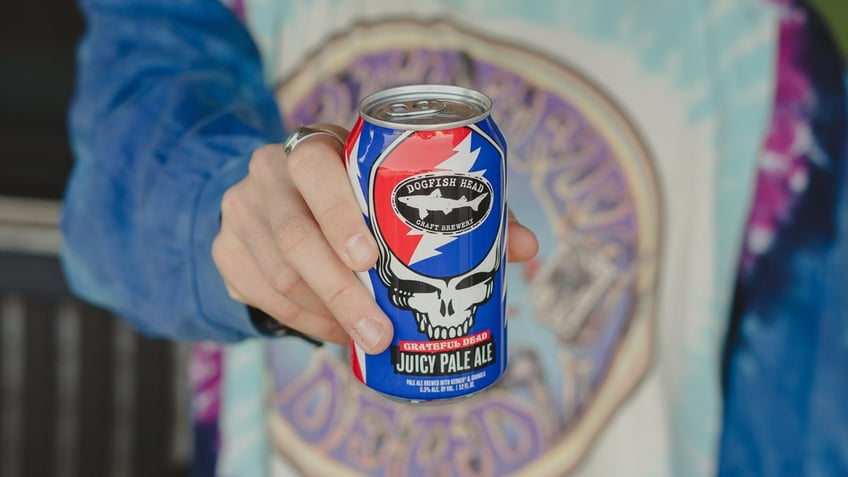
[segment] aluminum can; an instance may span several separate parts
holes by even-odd
[[[460,87],[441,85],[415,85],[389,89],[364,98],[359,105],[359,117],[345,145],[345,159],[348,175],[364,216],[379,246],[379,258],[374,268],[358,275],[395,326],[391,347],[379,355],[368,355],[352,343],[351,359],[354,375],[369,387],[388,396],[414,402],[451,399],[471,395],[493,384],[505,372],[507,361],[505,258],[505,237],[507,222],[506,185],[506,144],[491,115],[492,100],[481,93]]]

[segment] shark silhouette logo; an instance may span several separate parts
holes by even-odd
[[[469,202],[464,195],[458,200],[442,197],[440,189],[436,189],[429,195],[412,196],[400,197],[398,200],[404,204],[419,211],[419,218],[423,219],[427,217],[431,211],[440,211],[446,215],[457,209],[464,207],[471,207],[473,211],[477,211],[481,202],[488,196],[488,192],[479,196],[475,199]]]
[[[472,230],[485,220],[492,208],[492,187],[482,174],[466,173],[452,171],[428,173],[413,176],[401,182],[396,186],[392,195],[395,212],[410,227],[425,232],[448,235],[454,235],[466,233]]]

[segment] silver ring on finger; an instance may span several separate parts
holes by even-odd
[[[312,137],[320,135],[331,137],[338,141],[341,146],[344,147],[345,141],[339,134],[329,129],[306,126],[301,125],[296,128],[288,135],[283,144],[283,149],[286,155],[290,155],[297,145]]]

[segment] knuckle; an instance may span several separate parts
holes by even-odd
[[[240,207],[239,203],[241,199],[238,191],[235,187],[231,187],[224,192],[221,202],[221,212],[222,218],[238,217],[238,211]]]
[[[320,161],[321,156],[335,152],[318,139],[310,139],[299,144],[297,147],[287,158],[286,164],[290,175],[296,177],[314,171],[320,171],[327,165],[327,161]]]
[[[279,220],[274,229],[276,243],[283,253],[288,254],[296,250],[308,241],[316,232],[316,226],[311,219],[303,215],[298,214],[289,216]]]
[[[332,224],[334,228],[342,227],[345,228],[352,228],[356,214],[356,210],[348,203],[341,200],[337,200],[330,204],[319,213],[316,218],[320,224]]]
[[[221,200],[221,217],[222,221],[231,222],[238,222],[247,217],[255,215],[251,200],[251,192],[249,187],[243,182],[239,182],[225,191]]]
[[[220,233],[213,240],[211,249],[211,253],[213,260],[220,269],[224,261],[224,256],[227,252],[227,248],[225,243]]]
[[[296,152],[294,151],[287,157],[286,166],[290,176],[297,177],[309,170],[310,156],[306,142],[300,146]]]
[[[271,304],[269,312],[275,319],[284,324],[295,327],[300,318],[302,317],[303,311],[299,306],[285,299],[280,299]]]
[[[293,271],[290,267],[277,265],[271,269],[271,275],[267,278],[272,289],[277,293],[284,296],[289,296],[293,294],[303,281],[301,277]]]
[[[328,306],[332,309],[345,309],[345,303],[353,297],[355,296],[359,284],[352,276],[349,278],[336,283],[328,289],[327,302]]]
[[[255,150],[248,165],[248,171],[249,175],[264,176],[270,173],[273,169],[275,162],[281,161],[277,145],[265,145]]]

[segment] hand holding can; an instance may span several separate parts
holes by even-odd
[[[353,336],[361,348],[371,352],[379,352],[386,348],[392,335],[391,325],[370,294],[356,278],[352,270],[365,270],[373,266],[377,257],[377,249],[370,232],[362,220],[358,205],[350,190],[341,159],[342,145],[329,135],[317,135],[305,139],[286,155],[280,143],[259,148],[252,156],[248,176],[227,191],[222,202],[222,220],[221,229],[213,244],[213,256],[230,294],[234,299],[262,310],[284,325],[319,339],[346,344]],[[338,126],[320,125],[343,139],[348,131]]]
[[[392,324],[375,302],[373,292],[356,279],[355,272],[367,271],[376,263],[378,248],[361,210],[361,200],[350,186],[349,171],[345,171],[339,141],[326,134],[303,136],[295,148],[286,155],[281,144],[270,144],[259,149],[253,154],[248,175],[226,192],[222,205],[222,225],[213,245],[213,257],[230,294],[234,299],[262,310],[280,323],[321,340],[347,344],[353,337],[360,353],[380,353],[388,347],[393,335]],[[512,221],[507,231],[509,260],[526,260],[534,255],[538,245],[532,232]],[[347,137],[347,131],[339,126],[323,124],[315,127],[332,131],[341,138]],[[408,211],[417,209],[407,200]]]

